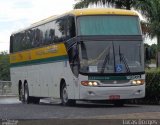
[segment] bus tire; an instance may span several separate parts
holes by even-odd
[[[20,85],[19,88],[19,102],[20,100],[23,104],[24,100],[24,95],[22,85]]]
[[[25,83],[24,88],[24,102],[25,104],[29,104],[31,101],[31,97],[29,96],[29,92],[28,85],[29,84]]]
[[[61,92],[61,101],[63,106],[74,106],[76,104],[76,100],[74,100],[68,99],[68,96],[67,87],[65,83],[62,85]]]

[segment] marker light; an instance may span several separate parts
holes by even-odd
[[[144,79],[140,79],[138,80],[134,80],[130,82],[134,85],[142,85],[146,82],[145,81]]]
[[[83,81],[80,83],[84,86],[98,86],[99,85],[98,82],[94,81]]]

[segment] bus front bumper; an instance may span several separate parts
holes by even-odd
[[[128,99],[143,98],[145,95],[145,83],[144,85],[136,86],[114,87],[94,87],[84,86],[80,86],[80,99],[83,100],[104,100],[121,99]],[[116,98],[117,97],[119,98]]]

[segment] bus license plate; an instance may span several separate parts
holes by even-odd
[[[111,100],[119,100],[120,99],[120,95],[110,95],[109,98]]]

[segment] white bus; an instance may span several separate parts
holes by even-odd
[[[79,9],[71,11],[60,16],[48,18],[34,24],[27,28],[12,34],[10,38],[10,60],[11,66],[10,70],[11,74],[12,87],[14,92],[19,95],[20,100],[25,103],[39,103],[41,98],[50,97],[57,99],[61,99],[63,105],[71,105],[75,104],[77,100],[89,100],[93,101],[102,100],[110,100],[117,105],[122,105],[126,99],[143,98],[145,95],[145,83],[144,60],[144,51],[141,28],[138,15],[134,12],[126,10],[112,9]]]

